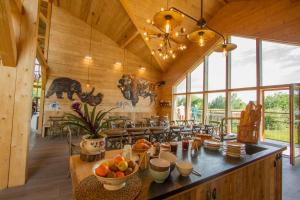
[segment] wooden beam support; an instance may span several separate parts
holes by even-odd
[[[135,26],[140,34],[144,33],[143,32],[143,31],[139,29],[136,22],[137,20],[134,14],[130,12],[130,8],[129,10],[126,0],[120,0],[120,2],[124,9],[126,11],[132,22]],[[161,61],[155,54],[154,56],[153,56],[158,64],[162,71],[165,71],[166,70]],[[151,54],[152,49],[149,44],[145,39],[143,36],[142,38],[147,46]]]
[[[20,43],[21,49],[20,47],[18,62],[16,69],[16,75],[14,101],[13,111],[11,139],[10,150],[9,177],[8,187],[19,186],[25,184],[27,176],[28,145],[29,135],[30,137],[31,127],[32,99],[32,95],[34,67],[34,63],[36,58],[37,38],[37,22],[38,0],[23,0],[24,15],[21,19],[20,26],[21,26]]]
[[[22,2],[22,0],[14,0],[13,2],[15,3],[18,9],[20,14],[23,14],[24,10]]]
[[[39,12],[39,18],[46,24],[48,24],[48,20],[47,19],[44,15],[43,13]]]
[[[8,66],[15,67],[17,63],[17,51],[15,35],[13,27],[11,9],[10,5],[9,0],[1,0],[0,3],[0,52],[0,56],[2,60],[3,65]]]
[[[139,34],[139,32],[137,31],[129,37],[127,38],[129,39],[125,40],[123,44],[121,44],[121,48],[124,48],[130,44]]]

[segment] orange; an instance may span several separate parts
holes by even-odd
[[[104,165],[100,165],[97,169],[96,167],[96,173],[98,176],[105,177],[108,173],[110,171],[108,166],[107,166],[103,164]]]
[[[116,173],[116,177],[124,177],[125,176],[124,172],[120,171],[117,171]]]
[[[117,155],[114,159],[114,163],[117,165],[122,161],[126,160],[120,155]]]

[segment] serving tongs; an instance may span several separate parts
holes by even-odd
[[[198,176],[202,176],[199,172],[193,169],[192,172],[193,174]]]

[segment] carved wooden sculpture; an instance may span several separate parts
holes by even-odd
[[[250,101],[246,107],[247,108],[243,111],[241,113],[240,123],[238,129],[238,133],[237,140],[241,142],[248,143],[257,143],[258,141],[259,131],[261,116],[261,110],[262,106],[260,105],[255,106],[254,102]]]

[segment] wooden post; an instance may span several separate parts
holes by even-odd
[[[1,129],[0,141],[0,189],[6,188],[8,184],[9,169],[10,151],[11,138],[12,124],[13,112],[14,102],[15,88],[16,72],[16,68],[0,66],[0,89],[2,93],[0,100],[1,109],[0,110],[0,131]],[[9,83],[9,88],[8,86]]]
[[[24,15],[21,19],[20,24],[21,28],[19,48],[19,56],[16,71],[14,106],[13,108],[14,112],[12,122],[13,122],[12,126],[10,155],[9,178],[8,187],[23,185],[26,179],[28,148],[28,140],[30,133],[31,126],[32,98],[34,63],[36,57],[37,35],[37,22],[38,0],[23,0]]]
[[[15,67],[17,62],[17,50],[16,45],[15,32],[13,28],[13,24],[11,8],[10,5],[9,0],[1,0],[0,3],[0,36],[1,40],[0,45],[0,59],[1,59],[4,66],[8,66]]]

